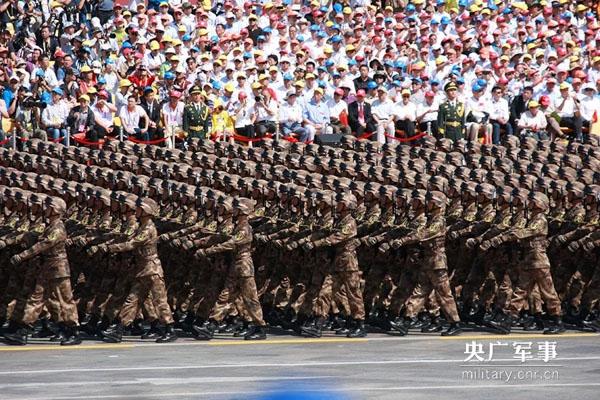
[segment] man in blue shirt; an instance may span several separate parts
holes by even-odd
[[[330,111],[323,99],[323,88],[316,88],[314,91],[313,97],[310,101],[306,103],[303,114],[304,114],[304,119],[303,124],[308,134],[304,141],[311,142],[314,140],[315,135],[327,133],[330,128],[329,126],[330,122]]]

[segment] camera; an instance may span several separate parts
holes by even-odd
[[[258,95],[260,96],[255,96],[255,101],[258,102],[262,102],[264,98],[262,97],[264,96]]]
[[[43,109],[46,107],[46,103],[42,102],[43,101],[38,101],[30,97],[25,99],[24,99],[22,103],[21,102],[22,107],[27,108],[38,108]]]

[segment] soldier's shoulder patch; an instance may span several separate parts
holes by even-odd
[[[230,225],[226,225],[228,226],[223,227],[222,232],[227,235],[231,234],[233,229],[234,228]]]
[[[255,215],[261,217],[265,215],[265,209],[263,208],[258,208],[257,210],[256,208]]]
[[[213,231],[216,230],[217,224],[215,221],[211,222],[207,227],[208,229]]]
[[[240,241],[245,238],[245,233],[242,229],[241,231],[237,232],[234,238],[235,238],[236,241]]]
[[[345,224],[342,228],[342,233],[345,235],[347,235],[351,233],[352,231],[352,226],[349,224]]]
[[[48,239],[51,241],[55,241],[57,240],[59,236],[59,232],[55,230],[49,233]]]
[[[136,238],[139,241],[144,241],[148,239],[148,233],[144,231],[137,235]]]

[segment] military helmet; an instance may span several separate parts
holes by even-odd
[[[62,215],[66,212],[67,206],[64,200],[60,198],[52,196],[47,196],[44,200],[44,207],[47,208],[51,209],[57,214]]]
[[[548,211],[549,207],[549,200],[547,196],[543,193],[540,192],[530,191],[528,195],[528,202],[529,208],[534,208],[531,206],[535,206],[535,207],[544,211]]]
[[[476,191],[478,195],[482,196],[486,199],[490,201],[491,201],[495,198],[496,194],[495,187],[489,184],[485,183],[481,183],[476,186]]]
[[[337,193],[335,197],[336,204],[337,203],[341,203],[345,204],[346,208],[350,209],[351,210],[356,209],[356,208],[358,204],[356,197],[350,192],[343,192],[341,193]]]
[[[146,198],[142,197],[138,197],[135,206],[138,208],[142,209],[143,212],[150,216],[155,217],[157,216],[159,212],[159,208],[157,203],[152,199],[146,197]]]
[[[241,214],[245,215],[249,215],[253,213],[254,211],[255,203],[253,200],[246,198],[235,198],[233,201],[232,205],[233,209],[238,210]]]

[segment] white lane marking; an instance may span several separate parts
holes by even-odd
[[[301,363],[252,363],[228,364],[165,366],[137,367],[92,368],[51,369],[8,371],[4,371],[0,372],[0,376],[9,375],[16,375],[39,374],[101,372],[140,371],[158,371],[162,372],[170,370],[191,370],[214,369],[264,368],[305,367],[377,365],[425,364],[444,363],[451,364],[456,363],[460,364],[464,363],[464,359],[404,359],[402,360],[384,360],[362,361],[309,362]],[[556,361],[577,361],[600,360],[600,356],[592,357],[567,357],[554,359]],[[494,362],[514,361],[514,359],[496,359]],[[489,363],[490,367],[494,366],[494,363]]]
[[[496,390],[501,389],[541,388],[586,387],[600,387],[600,383],[558,383],[552,384],[545,383],[541,384],[520,384],[460,385],[415,386],[385,387],[379,387],[357,386],[326,388],[318,388],[312,389],[302,388],[301,390],[307,393],[326,393],[339,392],[343,393],[352,392],[377,392],[420,391],[445,390],[473,390],[492,389]],[[95,399],[140,399],[155,398],[198,397],[227,396],[236,395],[253,395],[273,393],[278,393],[277,391],[261,390],[244,390],[242,391],[217,391],[183,392],[153,393],[139,394],[109,395],[91,396],[88,394],[83,396],[43,397],[34,397],[12,398],[12,400],[75,400],[84,399],[88,400]]]
[[[0,384],[0,389],[19,389],[45,387],[59,387],[66,386],[70,387],[81,386],[104,385],[124,386],[141,385],[154,385],[159,386],[199,384],[226,383],[240,383],[270,381],[292,381],[315,380],[334,378],[334,376],[277,376],[273,377],[263,376],[221,377],[201,377],[179,378],[141,378],[125,380],[80,381],[46,382],[34,382],[7,384]]]

